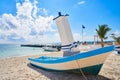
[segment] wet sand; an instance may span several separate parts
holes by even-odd
[[[37,68],[30,65],[28,59],[30,57],[37,57],[35,56],[25,56],[23,57],[17,57],[4,59],[0,59],[0,80],[85,80],[81,74],[72,73],[58,72],[48,71],[40,69]],[[88,80],[120,80],[120,56],[116,55],[116,52],[113,53],[108,57],[103,66],[99,74],[100,75],[94,76],[96,75],[84,75],[86,76]]]

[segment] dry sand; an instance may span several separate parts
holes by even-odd
[[[40,69],[37,68],[30,65],[28,60],[29,59],[27,58],[32,56],[26,56],[24,57],[17,57],[4,59],[0,59],[0,80],[85,80],[81,74],[70,73],[60,72],[47,71]],[[112,80],[110,79],[115,80],[120,80],[120,56],[116,55],[115,52],[109,56],[102,68],[98,76],[90,75],[86,75],[87,79],[90,80]],[[31,57],[35,57],[36,56],[34,56]],[[101,75],[103,76],[100,76]]]

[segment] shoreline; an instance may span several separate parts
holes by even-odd
[[[30,65],[28,59],[30,57],[37,57],[40,55],[31,55],[29,56],[16,57],[10,58],[0,59],[0,79],[3,80],[84,80],[83,76],[80,74],[70,73],[62,72],[48,71],[40,69],[37,68]],[[86,75],[86,77],[90,80],[108,80],[110,79],[115,80],[119,80],[120,78],[120,71],[119,73],[120,69],[120,56],[116,55],[115,50],[108,58],[105,62],[99,74],[100,75],[94,76],[96,75]]]
[[[30,56],[32,57],[33,56],[39,56],[41,54],[47,54],[51,52],[42,52],[44,53],[36,54],[24,55],[15,56],[7,57],[0,57],[0,61],[2,59],[6,59],[17,58]]]

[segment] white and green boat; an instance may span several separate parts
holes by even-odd
[[[60,57],[62,56],[52,57],[44,56],[44,55],[38,58],[29,58],[31,64],[34,66],[44,69],[48,70],[61,71],[78,71],[78,73],[80,68],[84,73],[97,75],[99,72],[106,59],[110,53],[114,50],[114,46],[106,46],[108,47],[100,48],[86,52],[82,52],[75,54],[74,54],[70,56],[66,56]],[[52,54],[52,56],[56,56],[58,54]]]

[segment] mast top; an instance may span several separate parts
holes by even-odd
[[[61,12],[58,12],[58,16],[57,17],[52,20],[54,20],[62,16],[70,16],[68,14],[64,15],[61,14]]]

